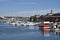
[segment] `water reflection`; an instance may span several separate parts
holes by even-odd
[[[39,29],[39,31],[40,31],[42,35],[47,37],[51,36],[51,32],[54,36],[60,36],[60,32],[58,31],[53,31],[55,30],[51,31],[49,30],[51,29]]]
[[[0,40],[2,39],[3,40],[59,40],[60,38],[59,39],[60,35],[60,32],[56,31],[51,31],[47,29],[39,29],[39,27],[37,26],[26,26],[28,27],[22,26],[17,26],[19,27],[15,26],[17,27],[13,26],[11,26],[7,25],[9,26],[3,25],[5,26],[0,26]]]
[[[28,26],[27,29],[34,29],[34,26]]]
[[[39,29],[42,34],[42,35],[46,36],[50,36],[50,30]]]
[[[55,31],[53,32],[55,36],[60,36],[60,32],[57,32]]]

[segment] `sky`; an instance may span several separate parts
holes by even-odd
[[[53,11],[54,12],[60,12],[60,0],[0,0],[0,16],[20,16],[27,17],[32,16],[37,14],[38,15],[45,15],[45,14],[50,12],[51,8]]]

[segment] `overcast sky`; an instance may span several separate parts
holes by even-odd
[[[0,16],[27,16],[25,17],[31,16],[36,14],[43,15],[47,13],[48,11],[49,13],[52,8],[53,12],[60,12],[60,0],[0,0]]]

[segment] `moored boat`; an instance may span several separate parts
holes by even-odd
[[[39,26],[39,28],[44,29],[50,29],[50,22],[49,21],[46,21],[42,22]]]

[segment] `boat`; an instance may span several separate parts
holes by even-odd
[[[40,22],[39,28],[42,29],[46,29],[44,30],[49,29],[50,29],[50,22],[49,21],[45,21],[41,23]]]
[[[33,22],[27,22],[26,25],[28,26],[32,26],[37,25]]]
[[[8,24],[15,26],[20,26],[20,23],[18,22],[11,22]]]
[[[22,25],[20,26],[26,26],[26,23],[24,22],[19,23]]]
[[[17,25],[15,22],[13,22],[11,23],[9,24],[15,26]]]

